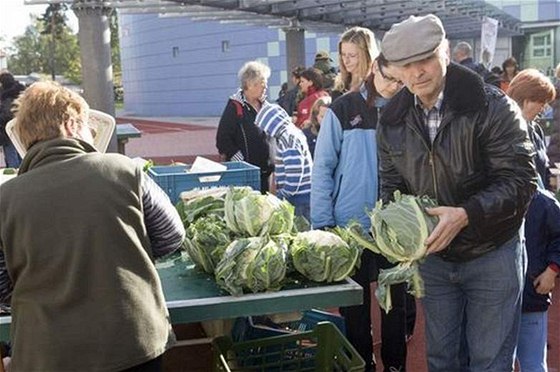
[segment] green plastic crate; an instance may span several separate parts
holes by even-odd
[[[309,331],[254,340],[237,343],[233,343],[229,337],[220,337],[213,340],[214,358],[214,371],[218,372],[248,371],[255,372],[298,371],[341,371],[345,372],[356,371],[365,371],[365,362],[337,328],[331,322],[320,322],[314,329]]]

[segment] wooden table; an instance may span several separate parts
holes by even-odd
[[[141,137],[142,133],[139,129],[136,128],[133,124],[129,123],[125,123],[116,125],[116,130],[118,146],[118,152],[125,155],[125,146],[130,138],[137,138]]]

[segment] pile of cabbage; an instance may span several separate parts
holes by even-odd
[[[355,224],[349,225],[348,230],[351,235],[360,245],[386,257],[391,262],[397,264],[395,267],[380,271],[377,285],[376,296],[381,307],[387,312],[392,308],[390,289],[390,285],[406,282],[409,287],[409,292],[418,297],[422,297],[424,293],[424,285],[418,269],[418,263],[425,258],[427,248],[424,243],[438,223],[438,218],[427,214],[425,209],[436,207],[436,202],[427,197],[418,197],[410,195],[404,195],[395,190],[394,201],[384,204],[379,200],[370,215],[372,238],[361,232],[360,227]]]
[[[353,242],[349,243],[335,232],[317,231],[308,231],[309,224],[294,216],[294,208],[289,202],[282,200],[271,194],[264,195],[247,187],[231,187],[181,193],[181,200],[176,206],[187,231],[187,235],[183,246],[190,259],[201,269],[214,276],[218,285],[231,294],[237,296],[247,292],[275,291],[280,289],[294,275],[300,274],[313,281],[322,282],[333,282],[340,281],[353,274],[360,262],[362,248]],[[347,239],[349,235],[343,230],[339,230]]]

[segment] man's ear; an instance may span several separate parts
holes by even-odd
[[[64,135],[67,137],[77,137],[77,136],[79,129],[79,124],[74,118],[70,119],[65,123],[64,122],[63,129]]]
[[[443,39],[445,40],[441,43],[444,45],[440,46],[445,49],[445,53],[447,57],[447,65],[449,65],[451,63],[452,59],[450,47],[449,40],[447,39]]]

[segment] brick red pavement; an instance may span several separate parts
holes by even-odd
[[[118,122],[131,122],[143,132],[142,138],[131,139],[126,146],[127,155],[132,157],[139,156],[149,159],[153,159],[157,164],[168,164],[172,161],[191,163],[198,154],[215,160],[219,159],[215,146],[215,136],[218,118],[214,125],[202,125],[188,122],[180,123],[157,120],[137,119],[128,117],[118,119]],[[550,372],[560,372],[560,288],[558,285],[554,292],[554,303],[549,310],[549,346],[548,359]],[[425,353],[424,334],[424,319],[421,306],[419,305],[416,331],[408,346],[407,372],[427,372]],[[208,365],[205,360],[201,360],[201,356],[209,357],[211,355],[208,349],[204,352],[199,345],[195,348],[184,348],[182,353],[176,350],[168,355],[168,371],[177,371],[178,365],[189,366],[184,370],[195,371],[207,371]],[[379,354],[380,339],[379,330],[379,309],[374,301],[372,312],[375,327],[374,334],[374,348],[379,367],[377,371],[381,371],[381,360]],[[177,363],[177,358],[181,358],[181,362]]]

